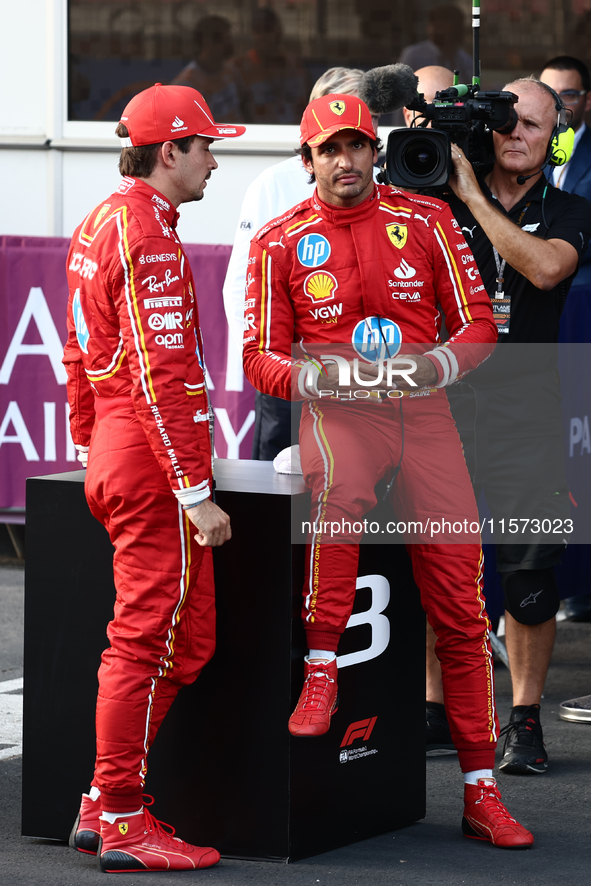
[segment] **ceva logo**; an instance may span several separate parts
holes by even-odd
[[[341,748],[350,746],[355,741],[359,739],[365,742],[369,739],[377,720],[377,716],[372,718],[353,722],[349,726],[346,731],[340,746]]]

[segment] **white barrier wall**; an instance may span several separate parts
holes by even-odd
[[[113,133],[114,123],[67,122],[66,117],[66,0],[20,0],[16,3],[3,3],[0,33],[0,223],[0,234],[35,236],[69,236],[87,212],[116,188],[119,181],[117,166],[119,144]],[[239,145],[217,144],[215,151],[220,167],[213,175],[202,203],[184,207],[179,228],[181,238],[186,242],[209,244],[228,244],[232,242],[245,189],[262,169],[291,155],[298,142],[298,127],[249,126]]]

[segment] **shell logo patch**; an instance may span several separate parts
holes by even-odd
[[[342,116],[346,109],[346,103],[340,100],[336,100],[332,102],[328,106],[333,113],[338,116]]]
[[[408,236],[408,229],[407,225],[395,223],[386,224],[386,229],[390,240],[396,248],[401,249],[405,246]]]
[[[123,822],[118,825],[118,829],[121,834],[125,836],[129,830],[129,826],[127,822]]]
[[[335,277],[328,272],[316,272],[308,276],[304,283],[304,293],[315,303],[326,301],[334,299],[335,293],[338,288],[338,283]]]

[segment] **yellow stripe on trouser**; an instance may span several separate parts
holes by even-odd
[[[165,670],[171,671],[173,667],[174,647],[176,632],[176,627],[180,620],[180,613],[186,601],[189,588],[191,561],[191,532],[193,525],[187,514],[179,504],[181,510],[182,530],[182,542],[185,553],[185,566],[182,578],[182,596],[180,601],[175,610],[170,630],[170,639],[168,643],[169,654],[161,659]]]
[[[319,511],[317,525],[320,528],[325,519],[329,493],[333,483],[334,475],[334,458],[324,431],[323,423],[324,413],[315,403],[310,403],[309,408],[315,419],[315,426],[324,445],[324,450],[318,440],[319,448],[324,457],[322,461],[328,462],[328,470],[326,474],[325,486],[319,504]],[[310,592],[305,599],[305,607],[308,611],[306,622],[314,623],[314,616],[318,592],[319,578],[317,565],[320,557],[320,549],[321,541],[316,540],[322,532],[316,532],[310,543],[310,553],[311,557],[309,586]]]
[[[486,668],[488,726],[490,737],[490,742],[496,742],[494,710],[494,693],[493,676],[491,660],[491,654],[489,646],[489,638],[490,622],[485,611],[485,603],[482,597],[482,588],[484,564],[484,557],[481,549],[478,567],[478,573],[475,579],[477,590],[477,598],[481,608],[479,618],[485,618],[486,626],[482,649],[485,658]]]

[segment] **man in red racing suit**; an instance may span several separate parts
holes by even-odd
[[[99,866],[103,871],[185,869],[210,866],[220,859],[216,850],[187,845],[163,831],[142,804],[148,752],[160,725],[180,687],[192,682],[215,651],[215,610],[211,545],[221,545],[230,535],[229,518],[211,501],[212,469],[208,406],[195,286],[191,270],[175,230],[179,203],[201,199],[210,172],[218,166],[208,147],[221,133],[239,135],[244,127],[216,127],[202,96],[190,87],[157,85],[136,96],[125,109],[118,131],[124,144],[119,170],[125,175],[117,191],[92,211],[74,233],[67,262],[69,288],[68,337],[65,353],[72,438],[88,468],[84,490],[93,515],[106,526],[115,549],[113,564],[117,594],[113,619],[107,629],[110,646],[102,655],[96,716],[97,754],[91,789],[84,797],[69,843],[76,849],[96,855],[101,836]]]
[[[353,96],[328,95],[309,104],[300,127],[303,161],[318,185],[314,196],[264,227],[252,241],[246,292],[244,363],[246,376],[257,389],[279,397],[305,399],[300,429],[301,464],[306,482],[312,490],[312,536],[308,549],[302,613],[309,647],[303,692],[288,725],[292,735],[313,736],[327,732],[336,705],[338,641],[352,612],[356,585],[360,520],[376,503],[374,488],[379,479],[396,477],[392,490],[397,517],[422,527],[408,546],[422,602],[437,636],[451,730],[467,785],[463,833],[504,846],[530,846],[534,837],[505,813],[492,776],[498,731],[487,620],[482,593],[482,557],[477,509],[459,441],[443,388],[479,364],[492,351],[497,335],[490,305],[476,263],[447,205],[435,199],[411,196],[392,187],[374,186],[371,176],[376,146],[367,107]],[[381,383],[383,403],[360,387],[376,374],[375,365],[400,351],[400,364],[415,366],[410,375],[396,376],[396,390]],[[338,373],[347,342],[349,352],[375,364],[370,373],[355,360],[358,383],[339,382]],[[465,527],[460,534],[437,535],[434,529],[443,520]],[[337,537],[323,538],[323,525],[352,526]],[[439,336],[443,311],[449,338],[443,345]],[[291,343],[296,342],[305,356],[294,360]]]

